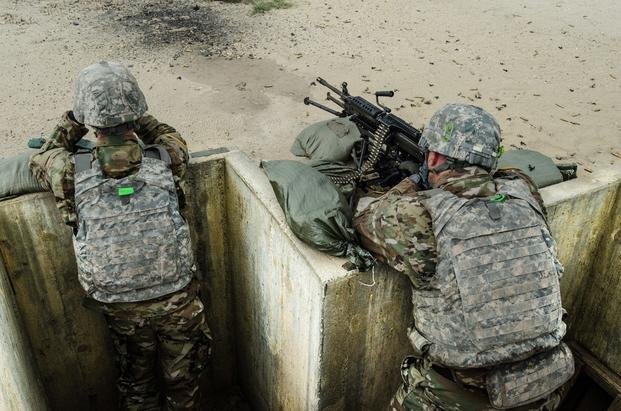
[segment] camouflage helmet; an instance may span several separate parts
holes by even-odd
[[[489,170],[495,169],[500,153],[501,132],[498,124],[491,114],[479,107],[462,104],[448,104],[433,115],[427,126],[423,131],[419,144],[426,150],[437,152],[455,160],[481,166]]]
[[[147,110],[147,104],[144,96],[134,76],[123,66],[117,63],[103,61],[84,68],[80,73],[76,81],[73,113],[78,122],[97,128],[108,128],[139,119]]]

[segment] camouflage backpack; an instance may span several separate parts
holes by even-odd
[[[175,186],[165,150],[157,150],[161,159],[151,158],[148,148],[137,173],[117,179],[106,177],[91,153],[76,154],[75,181],[75,199],[79,225],[73,240],[81,285],[92,298],[105,303],[142,301],[151,299],[177,291],[189,283],[193,275],[193,258],[188,225],[180,214]]]
[[[414,322],[409,337],[418,354],[446,367],[463,369],[493,367],[488,380],[488,391],[492,403],[503,408],[531,402],[548,394],[568,380],[573,373],[573,359],[567,347],[558,348],[566,329],[562,314],[559,279],[559,263],[555,255],[554,244],[540,207],[523,180],[495,179],[497,194],[490,197],[463,198],[440,188],[421,193],[423,204],[430,214],[437,243],[438,261],[435,274],[424,288],[413,288]]]
[[[495,180],[498,193],[494,197],[466,199],[441,189],[430,190],[421,194],[423,204],[430,214],[437,243],[438,261],[435,274],[427,288],[415,290],[413,295],[416,332],[421,335],[412,337],[419,349],[427,353],[431,360],[448,367],[475,368],[510,362],[529,357],[535,353],[557,346],[565,333],[565,325],[561,319],[562,313],[559,282],[555,256],[552,252],[551,238],[541,209],[523,180]]]

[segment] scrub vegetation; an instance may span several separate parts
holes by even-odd
[[[273,9],[282,9],[291,7],[292,3],[286,0],[254,0],[252,3],[253,9],[252,14],[264,13]]]

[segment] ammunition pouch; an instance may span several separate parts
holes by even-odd
[[[521,406],[545,398],[560,387],[571,378],[574,372],[574,362],[572,354],[567,344],[562,343],[553,349],[536,355],[526,360],[517,363],[505,364],[497,366],[487,375],[486,383],[490,402],[495,408],[506,409]]]

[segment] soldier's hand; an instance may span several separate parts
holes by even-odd
[[[76,120],[72,110],[68,110],[70,111],[65,112],[65,114],[69,121],[78,125],[82,127],[85,127],[84,124],[83,124]]]
[[[66,111],[62,116],[58,124],[52,132],[48,141],[42,150],[45,151],[52,148],[61,147],[71,152],[75,151],[75,145],[82,137],[88,133],[88,129],[82,124],[77,122],[72,111]]]

